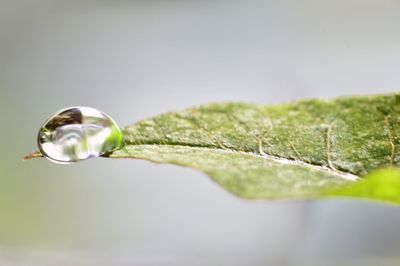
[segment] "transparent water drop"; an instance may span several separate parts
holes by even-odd
[[[88,107],[71,107],[59,111],[49,118],[40,129],[38,135],[38,147],[43,156],[52,161],[58,163],[73,163],[93,157],[97,157],[113,151],[123,146],[123,136],[119,127],[109,116],[96,109]]]

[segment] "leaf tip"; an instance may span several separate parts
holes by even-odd
[[[34,151],[26,155],[22,158],[22,161],[25,161],[37,158],[43,157],[43,155],[38,151]]]

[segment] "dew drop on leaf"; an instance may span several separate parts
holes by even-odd
[[[93,157],[97,157],[111,152],[123,146],[123,136],[119,127],[109,116],[96,109],[88,107],[71,107],[59,111],[49,118],[40,129],[38,135],[38,147],[43,156],[52,161],[58,163],[73,163]]]

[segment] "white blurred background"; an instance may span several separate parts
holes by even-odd
[[[109,114],[122,126],[159,114],[209,102],[238,101],[271,104],[312,97],[329,98],[342,95],[382,93],[396,91],[400,82],[400,2],[395,0],[277,1],[159,0],[138,1],[120,0],[99,1],[0,0],[0,126],[0,265],[86,265],[353,265],[400,265],[400,208],[344,199],[303,202],[254,202],[241,200],[229,194],[201,173],[169,165],[157,165],[142,161],[97,159],[73,165],[56,165],[44,160],[22,162],[21,157],[36,148],[36,131],[48,116],[59,109],[73,105],[85,105],[95,107]]]

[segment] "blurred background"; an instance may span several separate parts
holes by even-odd
[[[400,265],[400,208],[345,199],[304,202],[300,201],[254,202],[239,199],[223,190],[201,173],[169,165],[156,165],[145,161],[96,159],[73,165],[57,165],[45,160],[22,162],[21,157],[36,148],[36,131],[47,117],[59,109],[74,105],[92,106],[109,114],[122,126],[165,112],[179,110],[208,102],[237,101],[271,104],[312,97],[330,98],[342,95],[384,93],[398,90],[400,81],[400,2],[395,0],[309,0],[299,1],[145,0],[50,1],[46,0],[0,0],[0,137],[0,265],[117,265],[396,265]]]

